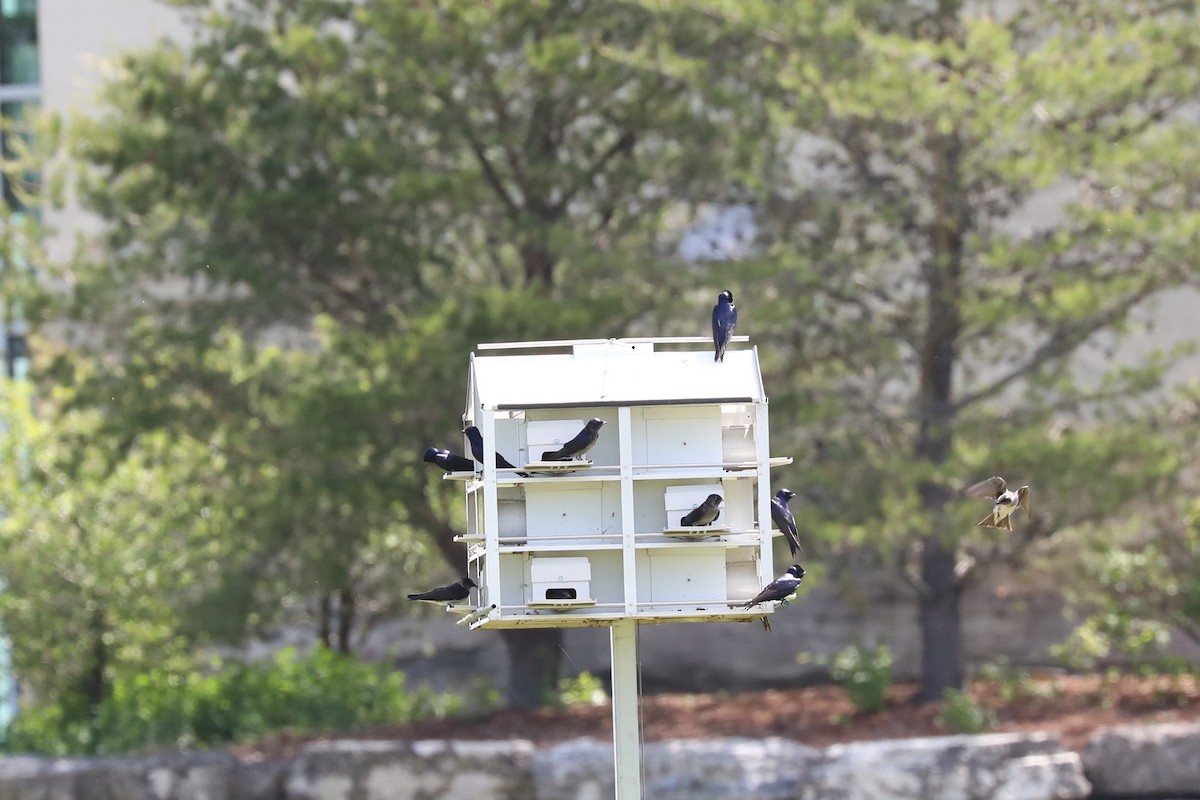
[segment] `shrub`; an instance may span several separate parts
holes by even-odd
[[[83,753],[124,753],[153,746],[200,747],[253,739],[275,730],[332,731],[406,721],[457,712],[462,704],[454,695],[438,696],[427,690],[406,691],[403,674],[319,647],[301,657],[290,647],[266,662],[214,662],[206,675],[198,671],[182,673],[163,670],[115,677],[112,694],[101,703],[94,718],[84,713],[67,713],[61,705],[44,705],[22,709],[7,731],[5,750],[60,755]]]
[[[893,658],[889,648],[884,644],[870,650],[857,644],[840,651],[834,658],[830,666],[831,675],[843,688],[855,708],[862,712],[873,713],[885,708],[885,690],[892,684],[893,670]]]
[[[557,696],[554,700],[554,704],[565,707],[589,705],[601,705],[607,701],[608,697],[605,683],[599,678],[587,671],[583,671],[573,678],[564,678],[559,681]]]
[[[994,730],[997,726],[997,720],[994,712],[976,702],[970,694],[956,689],[947,689],[943,695],[942,708],[939,717],[940,722],[956,733],[971,734]]]

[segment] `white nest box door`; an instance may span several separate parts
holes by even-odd
[[[530,562],[530,581],[531,591],[530,604],[565,602],[582,602],[591,600],[590,592],[591,570],[589,559],[585,557],[533,557]]]

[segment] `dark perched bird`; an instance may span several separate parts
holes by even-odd
[[[437,449],[431,447],[424,450],[423,461],[435,464],[447,472],[473,472],[476,464],[471,460],[445,449]]]
[[[710,494],[703,502],[679,520],[682,527],[709,526],[721,515],[719,507],[723,500],[719,494]]]
[[[1031,513],[1030,506],[1030,488],[1027,484],[1014,491],[1008,490],[1005,480],[997,475],[970,487],[965,491],[968,495],[993,499],[993,510],[975,526],[980,527],[992,527],[1013,532],[1011,517],[1018,507],[1023,508],[1028,519]]]
[[[803,552],[798,539],[796,522],[793,514],[787,502],[796,496],[791,490],[785,488],[779,490],[771,502],[771,518],[784,535],[787,540],[791,555],[795,557]]]
[[[733,336],[737,321],[737,311],[731,291],[725,290],[719,294],[717,302],[712,311],[712,332],[715,351],[714,360],[722,362],[729,340]]]
[[[592,418],[576,436],[557,450],[551,451],[544,451],[541,455],[541,461],[565,461],[574,458],[581,459],[597,443],[600,427],[605,424],[603,419]]]
[[[462,431],[469,439],[473,458],[482,465],[484,462],[484,447],[481,433],[476,426],[469,426]],[[498,452],[495,455],[495,466],[498,468],[509,469],[514,469],[514,466]],[[528,473],[522,472],[515,473],[522,477],[529,477]]]
[[[459,601],[468,598],[470,589],[478,586],[470,577],[464,577],[461,581],[421,593],[408,594],[407,599],[412,600],[418,600],[442,603],[449,603]]]
[[[806,571],[799,564],[794,564],[788,568],[785,574],[770,583],[757,595],[742,607],[748,609],[755,605],[772,601],[782,601],[794,594],[801,584]]]

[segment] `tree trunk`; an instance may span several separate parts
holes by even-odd
[[[321,594],[318,612],[318,640],[323,647],[332,648],[332,635],[331,631],[332,621],[332,600],[331,593],[326,591]]]
[[[342,588],[339,593],[339,614],[337,634],[337,651],[343,654],[351,654],[351,639],[356,609],[355,593],[352,588]]]
[[[526,287],[541,289],[553,286],[553,268],[555,260],[545,243],[541,236],[537,240],[525,243],[519,248],[525,276]]]
[[[931,231],[932,260],[923,269],[928,295],[928,316],[920,353],[919,424],[916,452],[920,459],[934,466],[944,463],[952,451],[954,428],[953,377],[961,328],[961,285],[964,254],[963,232],[968,227],[963,215],[966,204],[958,202],[961,145],[955,135],[942,138],[934,149],[938,158],[939,178],[932,194],[937,219]],[[946,522],[944,508],[953,493],[942,484],[925,482],[919,490],[930,528],[923,538],[921,564],[920,620],[922,644],[920,701],[939,700],[947,688],[961,688],[963,679],[962,635],[960,613],[961,583],[956,572],[955,547],[945,539]]]
[[[98,751],[100,737],[99,718],[100,705],[109,694],[110,688],[107,676],[108,649],[103,638],[107,632],[106,614],[98,605],[92,615],[90,623],[91,655],[90,663],[84,674],[81,687],[84,699],[87,705],[89,740],[86,749],[90,754]]]
[[[955,574],[955,552],[943,544],[937,534],[925,537],[921,563],[921,572],[924,589],[920,596],[919,617],[922,645],[920,702],[940,700],[947,688],[962,688],[964,677],[960,608],[961,586]]]
[[[508,653],[509,669],[509,679],[506,691],[506,707],[514,709],[531,709],[540,707],[557,688],[563,630],[558,628],[541,628],[524,630],[505,629],[500,632]]]

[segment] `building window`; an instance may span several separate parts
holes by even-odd
[[[37,37],[37,0],[0,0],[0,84],[11,85],[22,85],[37,84],[39,80],[39,59]]]

